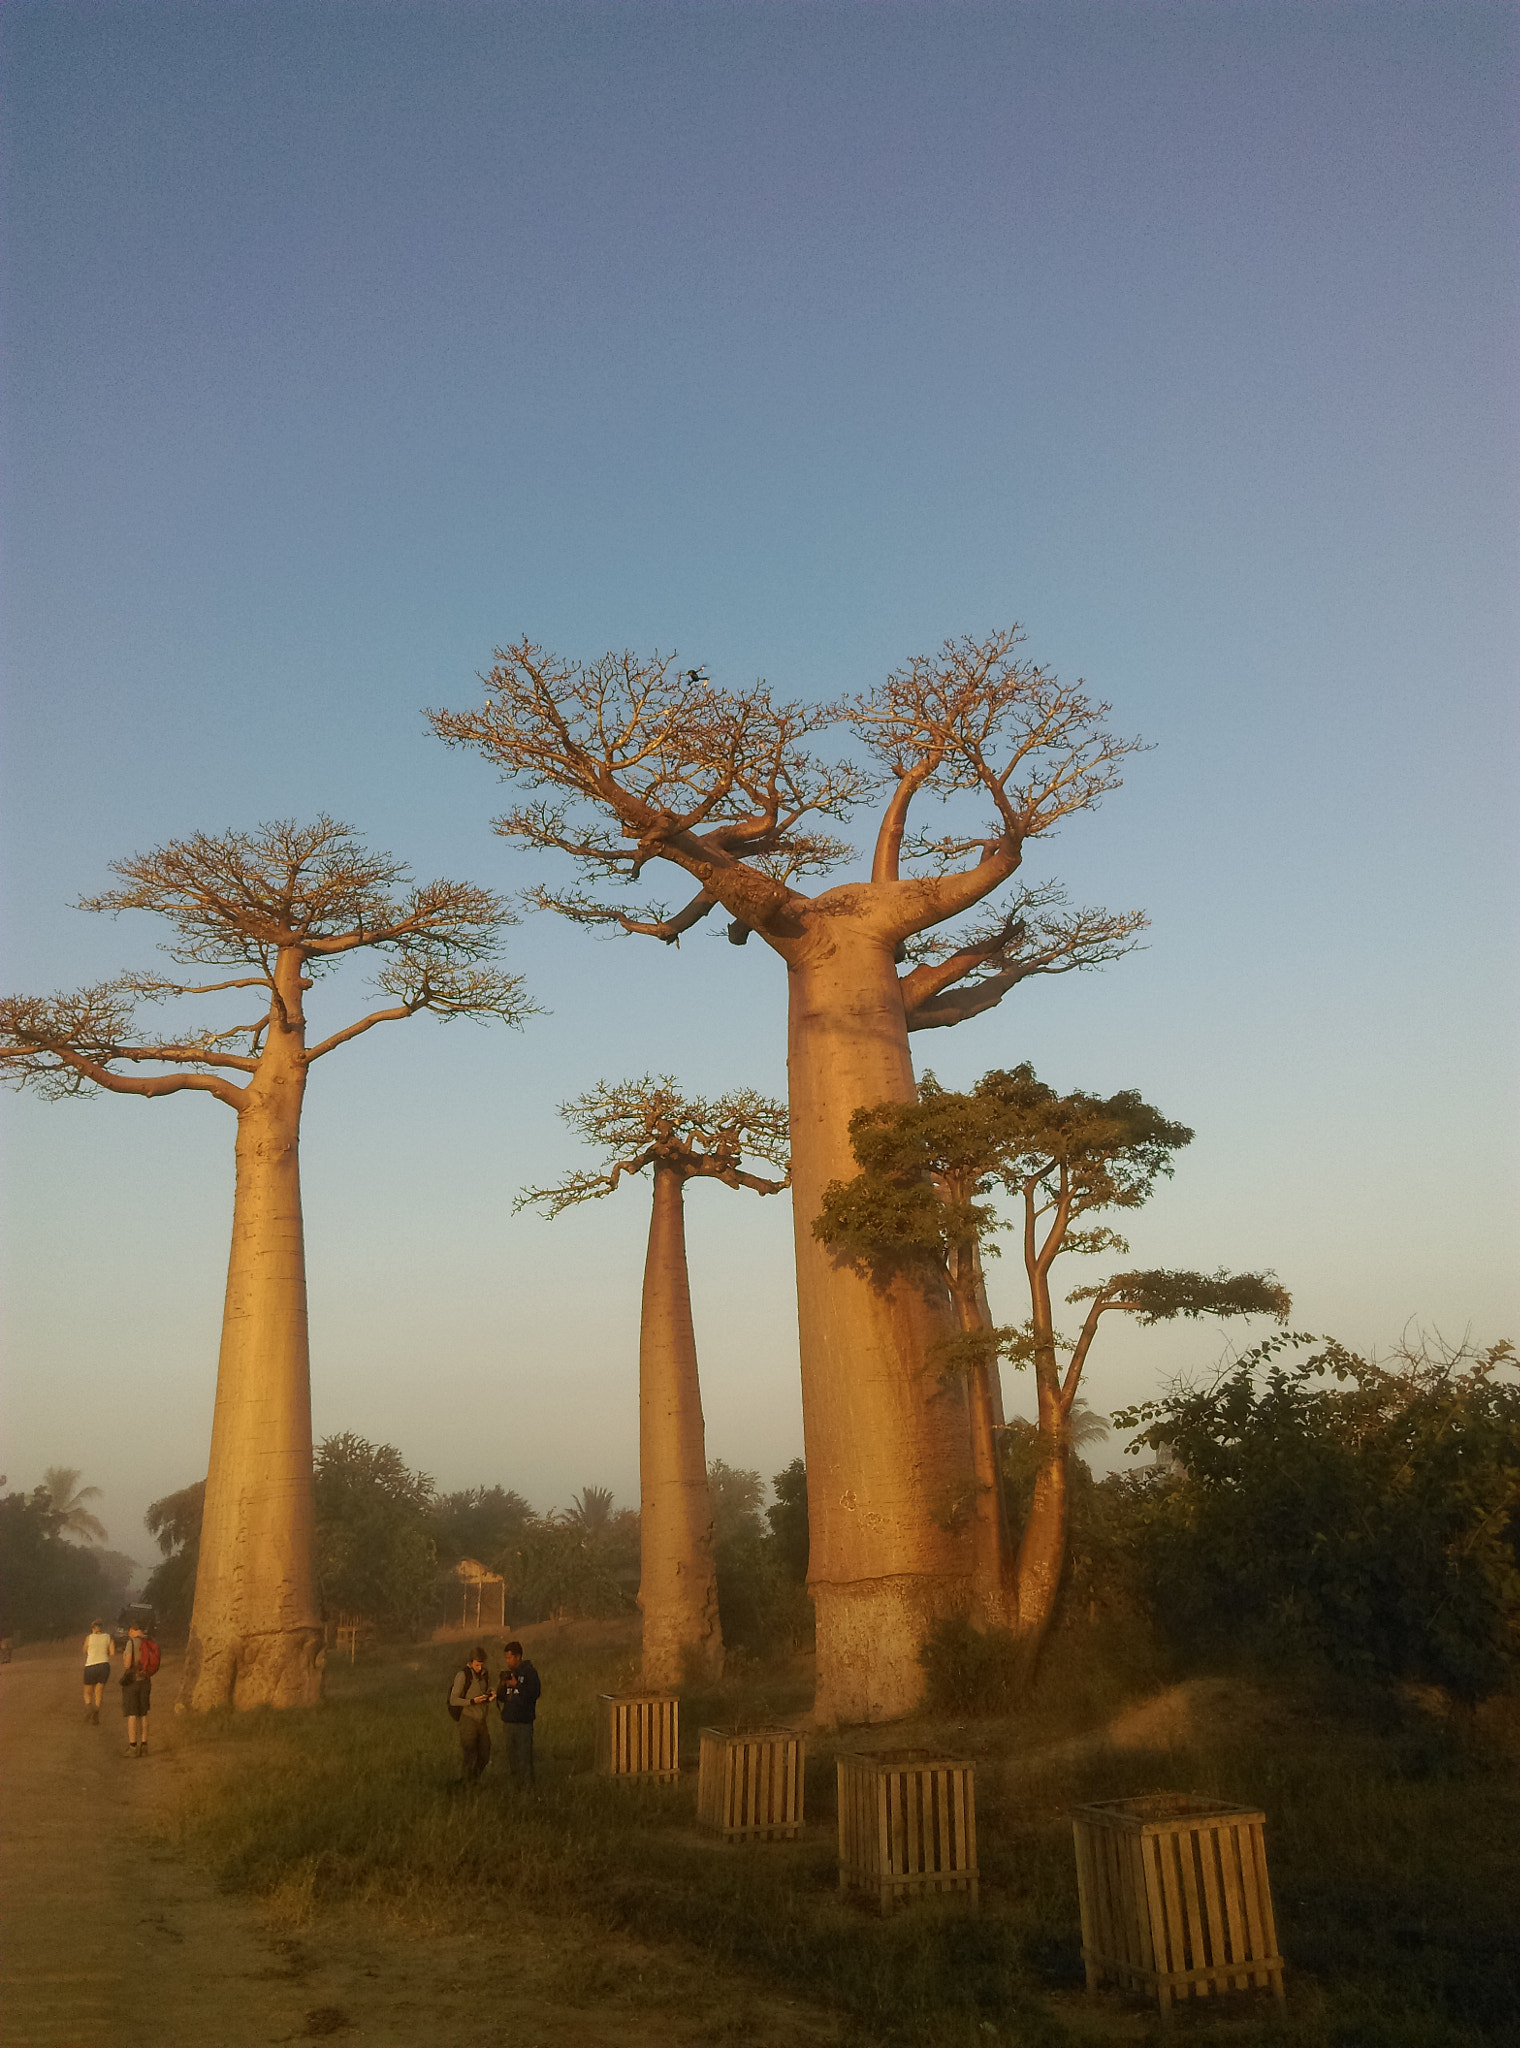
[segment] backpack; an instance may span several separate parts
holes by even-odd
[[[140,1675],[145,1678],[150,1678],[158,1672],[161,1662],[160,1646],[152,1639],[145,1636],[141,1641],[139,1663]]]
[[[451,1717],[456,1723],[461,1720],[463,1712],[463,1703],[456,1703],[450,1697],[446,1702]],[[471,1668],[467,1665],[456,1670],[450,1683],[450,1694],[454,1685],[461,1673],[467,1671]]]

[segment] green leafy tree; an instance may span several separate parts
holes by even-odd
[[[0,1632],[31,1640],[49,1640],[84,1629],[95,1616],[113,1613],[120,1596],[112,1597],[112,1582],[102,1567],[101,1554],[69,1541],[64,1534],[63,1517],[45,1486],[39,1486],[29,1495],[13,1491],[0,1500]]]
[[[1017,1633],[1023,1669],[1031,1670],[1054,1614],[1065,1557],[1072,1419],[1083,1372],[1103,1315],[1120,1311],[1147,1325],[1180,1317],[1286,1316],[1290,1299],[1271,1275],[1130,1270],[1070,1292],[1066,1300],[1089,1304],[1075,1338],[1057,1333],[1052,1304],[1052,1270],[1063,1253],[1126,1253],[1129,1245],[1107,1226],[1080,1227],[1087,1216],[1142,1206],[1192,1135],[1128,1090],[1103,1099],[1080,1091],[1061,1096],[1025,1066],[987,1074],[968,1094],[946,1090],[926,1074],[916,1102],[864,1106],[850,1120],[859,1175],[828,1187],[814,1231],[837,1258],[885,1285],[905,1270],[952,1299],[958,1330],[934,1354],[945,1376],[966,1378],[974,1487],[938,1504],[946,1518],[975,1518],[973,1589],[979,1620]],[[998,1352],[1033,1368],[1037,1392],[1039,1465],[1015,1555],[1002,1506],[991,1377]],[[996,1252],[998,1193],[1015,1201],[1032,1313],[1020,1329],[994,1329],[986,1305],[980,1254]]]
[[[775,1555],[781,1570],[798,1585],[805,1585],[808,1577],[809,1543],[807,1481],[804,1459],[799,1457],[771,1480],[775,1499],[765,1511]]]
[[[1430,1340],[1403,1347],[1385,1362],[1361,1358],[1334,1342],[1296,1335],[1266,1340],[1205,1385],[1174,1382],[1160,1398],[1115,1414],[1115,1424],[1138,1431],[1132,1449],[1167,1447],[1173,1458],[1140,1488],[1137,1515],[1143,1579],[1161,1621],[1189,1643],[1231,1644],[1250,1639],[1273,1655],[1304,1649],[1361,1675],[1425,1679],[1471,1702],[1512,1682],[1520,1672],[1520,1393],[1509,1341],[1482,1349]]]
[[[638,1577],[639,1517],[631,1510],[617,1510],[609,1488],[584,1487],[571,1511],[532,1518],[520,1529],[497,1565],[505,1580],[508,1610],[519,1620],[607,1618],[631,1611]]]
[[[477,1559],[493,1570],[501,1570],[501,1560],[534,1517],[528,1502],[514,1490],[495,1485],[461,1490],[436,1498],[432,1519],[435,1546],[439,1563],[447,1565],[467,1557]]]
[[[435,1490],[430,1476],[409,1470],[400,1452],[390,1445],[374,1445],[350,1432],[324,1438],[317,1448],[315,1463],[316,1532],[319,1581],[326,1611],[359,1615],[392,1632],[413,1627],[429,1603],[437,1567],[433,1522]]]
[[[163,1560],[148,1577],[142,1598],[153,1607],[162,1630],[177,1633],[188,1628],[192,1609],[206,1488],[203,1480],[150,1504],[143,1521],[163,1554]]]

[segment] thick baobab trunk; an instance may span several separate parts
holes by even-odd
[[[912,1100],[915,1088],[900,990],[889,944],[869,939],[842,918],[790,967],[789,1065],[793,1187],[804,1422],[810,1515],[810,1586],[818,1615],[818,1719],[826,1724],[890,1719],[911,1711],[923,1688],[918,1651],[933,1621],[970,1601],[972,1562],[962,1518],[973,1479],[965,1386],[924,1367],[927,1346],[948,1330],[948,1305],[939,1310],[908,1280],[883,1291],[838,1265],[812,1232],[826,1185],[857,1173],[848,1127],[852,1111],[865,1104]]]
[[[706,1467],[704,1429],[690,1301],[683,1214],[684,1175],[656,1162],[652,1215],[643,1289],[640,1346],[641,1609],[643,1614],[642,1683],[654,1689],[677,1689],[688,1679],[693,1663],[704,1676],[721,1676],[724,1655],[718,1612],[712,1513]]]
[[[305,1075],[295,1031],[275,1033],[238,1119],[234,1218],[199,1564],[180,1705],[198,1711],[229,1704],[239,1707],[312,1705],[320,1697],[323,1644],[314,1570],[314,1513],[306,1291],[298,1158],[299,1120]]]
[[[1016,1632],[1020,1669],[1026,1678],[1032,1674],[1054,1615],[1065,1561],[1069,1470],[1068,1415],[1058,1390],[1042,1386],[1039,1391],[1039,1443],[1041,1459],[1016,1561]]]

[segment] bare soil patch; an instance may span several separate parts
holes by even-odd
[[[99,2048],[117,2036],[148,2039],[157,2048],[260,2048],[326,2038],[363,2048],[422,2048],[487,2027],[524,2048],[826,2048],[861,2038],[834,2017],[665,1943],[653,1948],[583,1923],[516,1907],[501,1916],[460,1915],[441,1901],[439,1930],[426,1934],[360,1910],[326,1912],[305,1926],[288,1905],[280,1918],[217,1891],[210,1877],[166,1839],[167,1825],[205,1756],[176,1737],[177,1660],[168,1657],[157,1681],[148,1757],[130,1758],[114,1684],[97,1727],[83,1721],[78,1652],[72,1644],[37,1650],[0,1671],[0,1739],[5,1757],[0,1854],[0,1983],[7,2048]]]

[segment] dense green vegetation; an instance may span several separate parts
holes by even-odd
[[[137,1566],[130,1557],[109,1549],[89,1547],[92,1532],[101,1526],[79,1502],[98,1490],[57,1486],[60,1480],[77,1482],[79,1474],[57,1467],[47,1475],[54,1485],[40,1484],[29,1494],[12,1491],[0,1498],[0,1634],[18,1640],[46,1640],[86,1630],[95,1617],[114,1622]]]

